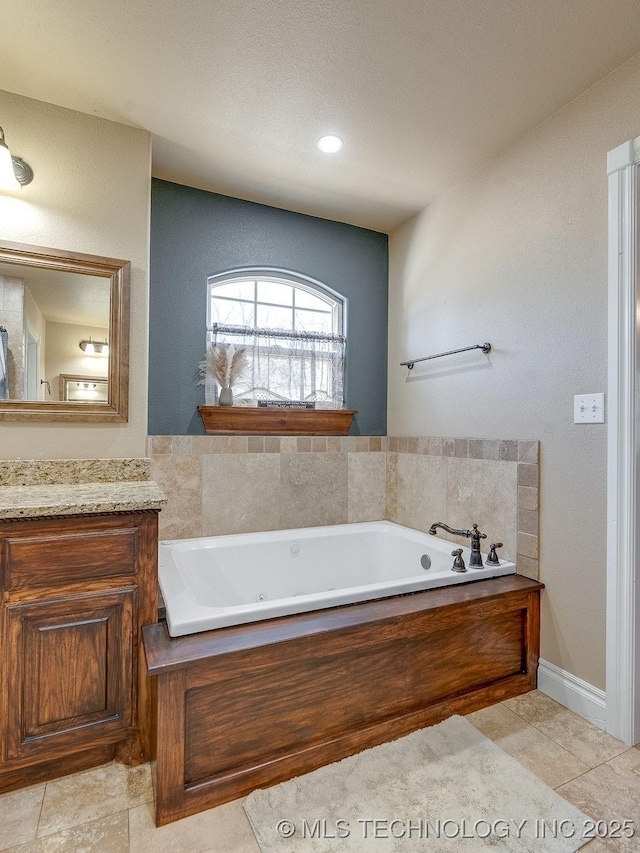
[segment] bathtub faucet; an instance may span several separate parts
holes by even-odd
[[[482,567],[483,563],[480,548],[480,539],[487,538],[486,534],[480,533],[477,524],[473,524],[471,530],[459,530],[451,528],[447,524],[440,522],[433,523],[429,530],[429,534],[435,535],[438,528],[440,528],[453,535],[461,536],[470,539],[470,545],[471,553],[469,561],[469,566],[474,567]]]

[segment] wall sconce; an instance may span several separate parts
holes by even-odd
[[[29,184],[33,178],[33,172],[31,168],[25,161],[18,157],[12,156],[6,142],[3,129],[0,126],[0,189],[9,190],[14,190],[19,189],[23,186]]]
[[[87,355],[97,355],[108,356],[109,352],[109,345],[107,339],[105,338],[104,342],[93,342],[90,336],[88,340],[81,340],[79,344],[80,349]]]

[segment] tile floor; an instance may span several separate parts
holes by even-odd
[[[0,796],[0,850],[15,853],[176,853],[260,853],[239,800],[158,829],[154,825],[150,770],[148,765],[129,769],[115,763]],[[583,849],[591,853],[608,850],[640,852],[640,749],[631,749],[542,694],[535,691],[469,715],[470,722],[541,779],[595,820],[634,820],[639,837],[627,840],[593,841]]]

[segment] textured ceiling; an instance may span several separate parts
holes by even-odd
[[[428,203],[640,50],[640,3],[636,0],[259,0],[23,0],[0,0],[0,88],[148,129],[154,134],[153,173],[166,179],[383,230],[391,228]],[[329,131],[342,135],[346,145],[339,155],[322,155],[315,147],[316,138]]]

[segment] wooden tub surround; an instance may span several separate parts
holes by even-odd
[[[535,688],[539,649],[539,583],[516,575],[292,616],[171,639],[163,622],[143,628],[148,671],[157,683],[155,788],[157,825],[162,825],[266,787],[439,721],[455,713],[467,713]]]

